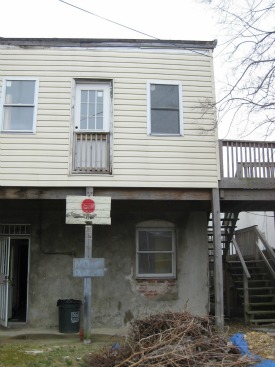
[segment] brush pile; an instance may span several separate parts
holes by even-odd
[[[99,352],[89,355],[85,360],[85,366],[90,367],[145,367],[149,366],[160,367],[171,367],[194,366],[215,367],[220,366],[229,367],[240,366],[240,367],[254,365],[250,358],[241,355],[236,347],[229,345],[225,336],[219,333],[215,332],[215,327],[212,319],[208,317],[203,317],[195,316],[187,312],[166,312],[137,320],[132,322],[129,334],[124,343],[117,349],[105,349]]]

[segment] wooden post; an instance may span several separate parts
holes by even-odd
[[[213,233],[214,255],[214,280],[215,302],[215,320],[217,328],[222,331],[224,327],[224,311],[223,288],[223,276],[222,253],[221,236],[220,213],[220,206],[219,189],[212,189],[212,204],[213,226]]]

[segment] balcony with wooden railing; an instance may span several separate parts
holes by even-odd
[[[73,173],[84,174],[107,174],[111,173],[110,146],[110,134],[105,132],[76,132],[74,133],[73,156]]]
[[[275,142],[253,141],[220,140],[220,153],[221,175],[220,188],[275,188]]]

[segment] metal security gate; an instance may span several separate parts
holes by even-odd
[[[7,327],[8,323],[8,315],[9,295],[9,273],[10,251],[10,237],[0,237],[0,325]]]

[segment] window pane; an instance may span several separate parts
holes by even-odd
[[[96,122],[96,129],[98,130],[102,130],[103,128],[103,117],[97,117]]]
[[[19,80],[21,81],[11,80],[7,80],[6,83],[6,89],[5,104],[34,104],[35,81]]]
[[[88,99],[88,91],[81,90],[81,103],[87,103]]]
[[[80,129],[85,129],[83,130],[87,129],[87,115],[83,115],[82,117],[81,115],[80,122]]]
[[[92,90],[89,90],[89,103],[96,103],[96,99],[95,101],[96,95],[96,91]]]
[[[94,117],[95,115],[95,103],[90,102],[88,106],[89,110],[88,109],[88,113],[90,117]]]
[[[139,274],[172,274],[172,254],[167,254],[161,253],[163,254],[139,254]]]
[[[103,116],[103,104],[97,104],[97,116]]]
[[[151,108],[177,109],[179,109],[179,94],[178,85],[170,85],[152,84],[151,87]]]
[[[97,103],[99,103],[103,104],[103,91],[97,91]]]
[[[154,110],[152,110],[151,113],[151,133],[175,134],[179,134],[180,132],[179,115],[179,111]]]
[[[95,117],[89,117],[88,120],[88,129],[93,130],[95,129]]]
[[[5,107],[4,110],[4,117],[3,130],[24,130],[31,131],[33,128],[33,118],[34,108],[32,107]]]
[[[87,105],[88,107],[87,103],[81,103],[81,116],[86,116],[87,114]]]
[[[170,231],[139,231],[139,251],[172,251],[172,232]]]

